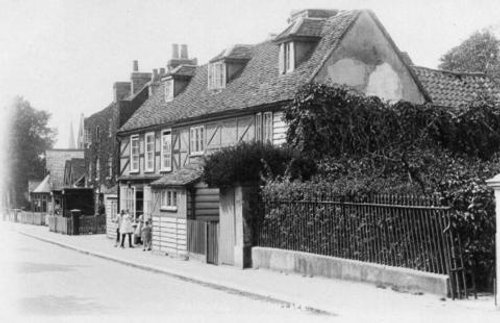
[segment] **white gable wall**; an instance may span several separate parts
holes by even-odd
[[[424,103],[424,98],[408,70],[375,22],[367,12],[363,12],[346,34],[337,48],[328,59],[323,67],[315,78],[315,82],[326,83],[330,82],[349,85],[368,95],[375,95],[387,100],[397,101],[402,99],[414,103]]]

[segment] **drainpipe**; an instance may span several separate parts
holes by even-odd
[[[500,276],[500,174],[497,174],[496,176],[486,181],[488,186],[494,189],[495,201],[496,205],[495,209],[496,217],[496,223],[495,246],[495,258],[496,276],[494,289],[495,291],[495,305],[499,310],[500,307],[497,301],[497,295],[500,286],[499,282]]]

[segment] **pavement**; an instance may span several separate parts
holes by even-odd
[[[481,295],[478,299],[458,300],[444,299],[434,295],[417,295],[393,290],[389,288],[363,283],[298,275],[260,269],[247,269],[243,270],[229,266],[216,266],[192,260],[188,261],[143,251],[140,247],[131,249],[114,248],[114,242],[104,235],[70,236],[49,232],[47,227],[4,222],[9,228],[29,237],[92,256],[172,277],[229,293],[264,301],[276,303],[282,306],[323,314],[327,316],[359,321],[363,320],[417,322],[451,320],[458,322],[500,322],[500,310],[495,307],[492,295]]]

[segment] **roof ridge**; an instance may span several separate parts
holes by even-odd
[[[429,70],[435,72],[447,73],[450,74],[459,75],[478,76],[488,77],[486,73],[480,72],[468,72],[456,71],[441,69],[427,67],[425,66],[411,65],[412,68],[423,69]]]

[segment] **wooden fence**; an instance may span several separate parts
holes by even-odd
[[[102,234],[106,232],[106,218],[103,216],[79,216],[79,223],[76,229],[72,217],[53,216],[49,216],[49,231],[54,232],[60,233],[68,235],[73,235],[77,234],[81,235],[94,234]]]
[[[27,224],[38,225],[42,226],[46,225],[45,221],[46,217],[46,213],[42,212],[41,212],[20,211],[17,215],[17,222]]]

